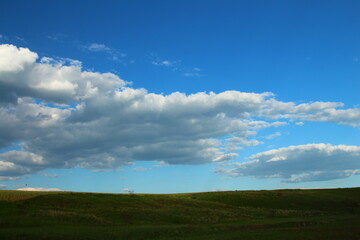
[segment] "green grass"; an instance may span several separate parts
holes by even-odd
[[[216,192],[181,194],[110,194],[59,192],[42,192],[0,191],[0,239],[121,239],[199,239],[300,239],[360,239],[360,188],[345,189],[297,190],[249,191]]]

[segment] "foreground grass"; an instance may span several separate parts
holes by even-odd
[[[360,239],[360,187],[350,189],[292,190],[219,192],[183,194],[165,194],[161,195],[141,194],[109,194],[58,192],[38,192],[0,191],[0,239],[156,239],[297,239]]]

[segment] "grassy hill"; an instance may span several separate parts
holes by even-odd
[[[110,239],[140,240],[145,239],[207,239],[308,239],[360,239],[360,187],[349,189],[291,190],[215,192],[182,194],[107,194],[63,192],[42,192],[0,191],[0,239]]]

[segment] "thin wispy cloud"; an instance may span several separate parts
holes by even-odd
[[[159,161],[157,164],[153,165],[153,167],[158,168],[165,167],[169,165],[167,164],[163,161]]]
[[[66,34],[60,33],[52,33],[54,34],[50,34],[46,36],[47,39],[58,42],[70,41],[69,38],[70,37]]]
[[[82,41],[62,33],[55,33],[57,34],[53,34],[46,36],[46,37],[52,41],[58,42],[60,44],[65,44],[69,46],[69,45],[74,47],[74,49],[78,49],[89,52],[95,54],[102,54],[107,60],[118,62],[125,66],[129,64],[133,64],[135,62],[132,58],[131,60],[126,59],[127,55],[127,54],[116,48],[108,46],[102,43],[85,43]]]
[[[59,176],[56,174],[43,174],[44,177],[51,178],[56,178]]]
[[[95,169],[90,171],[92,172],[90,173],[101,173],[106,172],[109,170],[103,169]]]
[[[182,76],[189,77],[198,77],[202,76],[201,71],[203,70],[197,67],[190,68],[184,65],[182,61],[180,60],[171,60],[160,57],[156,54],[153,53],[149,55],[149,57],[152,65],[159,67],[164,67],[168,69],[171,69],[172,71],[180,73]]]
[[[264,138],[270,140],[268,139],[273,139],[282,135],[281,132],[274,132],[276,133],[272,134],[262,137]]]
[[[183,73],[184,76],[187,77],[198,77],[202,76],[201,71],[203,70],[199,68],[194,67],[196,68],[193,68]]]
[[[20,178],[18,177],[14,177],[4,176],[0,176],[0,181],[10,181],[17,180]]]
[[[146,171],[151,170],[150,168],[140,167],[136,167],[131,169],[133,170],[131,171],[136,172],[142,172]]]
[[[100,43],[92,43],[84,46],[83,46],[85,49],[91,52],[99,53],[103,53],[106,54],[108,59],[114,61],[119,61],[117,62],[125,63],[125,62],[124,58],[128,55],[114,48],[110,48],[110,47]]]
[[[120,169],[94,169],[89,172],[94,173],[101,173],[116,172],[121,172],[124,170]]]
[[[15,36],[15,39],[21,42],[26,43],[26,40],[24,38],[17,36]]]
[[[22,44],[26,44],[27,43],[25,39],[25,38],[19,36],[9,35],[5,36],[7,35],[0,34],[0,40],[2,43],[13,42]]]
[[[0,39],[1,43],[5,43],[9,41],[9,40],[12,38],[3,34],[0,34]]]
[[[198,73],[191,73],[187,72],[187,73],[182,74],[186,77],[199,77],[202,75]]]
[[[173,62],[166,60],[163,60],[159,61],[152,61],[152,64],[156,66],[164,66],[168,67],[173,66],[178,62]]]
[[[111,51],[111,49],[105,45],[104,44],[92,43],[87,46],[87,48],[88,50],[96,52],[105,52],[110,53]]]

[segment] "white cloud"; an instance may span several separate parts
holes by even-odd
[[[0,189],[6,189],[8,187],[6,185],[2,184],[0,184]]]
[[[110,73],[101,74],[101,73],[82,71],[80,62],[72,60],[68,65],[64,65],[65,61],[59,61],[49,58],[42,58],[41,62],[36,62],[38,55],[25,48],[18,48],[12,45],[5,44],[0,46],[0,102],[9,102],[16,103],[19,97],[29,97],[38,98],[50,102],[67,103],[99,95],[107,94],[109,91],[113,91],[124,86],[125,82],[115,75]]]
[[[163,60],[159,61],[152,61],[152,64],[156,66],[165,66],[167,67],[172,66],[177,62],[173,62],[168,60]]]
[[[6,36],[2,34],[0,34],[0,41],[2,40],[5,41],[10,39]]]
[[[105,45],[103,44],[95,43],[93,43],[87,46],[87,48],[88,50],[98,52],[111,52],[111,49]]]
[[[15,190],[22,191],[63,191],[63,190],[56,188],[50,188],[34,187],[28,187],[24,188],[19,188]]]
[[[276,133],[265,136],[263,138],[267,139],[271,139],[281,136],[281,133],[280,132],[276,132]]]
[[[12,72],[23,71],[25,68],[35,62],[35,61],[38,57],[39,56],[35,53],[26,48],[18,48],[12,45],[5,44],[1,44],[3,45],[0,45],[0,73],[5,74],[3,73]],[[7,81],[12,80],[11,78]],[[3,81],[5,80],[7,79],[3,79]]]
[[[157,66],[166,67],[171,69],[174,71],[182,73],[183,76],[188,77],[198,77],[202,76],[200,72],[203,70],[197,67],[193,68],[184,67],[181,61],[179,60],[173,61],[161,59],[161,58],[155,55],[152,55],[151,58],[153,59],[151,62],[152,65]]]
[[[125,63],[122,58],[126,57],[127,55],[124,53],[123,53],[116,49],[112,48],[109,47],[104,44],[95,43],[91,43],[91,44],[84,46],[85,49],[92,52],[105,53],[108,57],[109,60],[121,62],[121,63],[125,64]]]
[[[19,179],[19,177],[10,177],[0,176],[0,181],[10,181]]]
[[[353,127],[360,127],[360,108],[340,109],[345,105],[340,102],[314,102],[301,104],[297,105],[292,102],[280,102],[274,99],[270,99],[267,106],[263,108],[259,111],[259,115],[265,117],[269,119],[278,119],[285,118],[295,120],[305,121],[324,122],[332,122]]]
[[[256,140],[247,140],[241,137],[231,137],[233,138],[229,138],[228,141],[232,143],[237,143],[235,144],[241,145],[247,147],[257,146],[258,145],[263,144],[263,142]]]
[[[140,167],[139,167],[132,168],[132,171],[137,172],[141,172],[150,170],[150,168]]]
[[[199,77],[201,76],[200,72],[203,71],[199,68],[195,67],[195,68],[190,69],[190,71],[186,71],[183,75],[186,77]]]
[[[248,140],[248,139],[244,137],[240,137],[236,136],[238,137],[232,137],[226,140],[229,142],[226,145],[227,152],[228,151],[235,151],[240,150],[246,147],[251,147],[263,144],[263,142],[255,139]]]
[[[214,188],[210,189],[211,192],[215,192],[228,191],[227,189],[221,188]]]
[[[0,176],[7,177],[22,175],[35,172],[43,168],[47,165],[42,156],[33,153],[17,151],[9,151],[0,154]]]
[[[48,39],[59,42],[62,42],[68,39],[68,36],[65,34],[60,33],[57,33],[53,34],[46,36]]]
[[[164,167],[168,165],[166,162],[162,161],[158,161],[158,163],[154,165],[153,166],[153,167],[158,168]]]
[[[187,94],[175,92],[168,95],[149,93],[144,89],[134,89],[126,86],[126,82],[114,74],[83,71],[80,62],[73,60],[56,60],[42,57],[39,63],[37,54],[27,49],[18,48],[12,45],[0,45],[0,114],[0,126],[6,126],[0,133],[0,146],[5,152],[0,154],[0,177],[8,179],[25,175],[49,168],[69,168],[78,167],[92,169],[111,169],[141,161],[158,161],[167,164],[201,164],[232,160],[238,157],[237,150],[262,144],[255,136],[260,129],[285,126],[291,120],[333,122],[355,127],[360,125],[359,108],[343,109],[343,103],[321,102],[298,104],[290,102],[282,102],[275,99],[273,93],[249,93],[234,91]],[[7,147],[20,143],[21,151],[6,151]],[[12,64],[6,59],[12,59]]]
[[[90,172],[92,173],[99,173],[106,172],[109,170],[103,169],[95,169]]]
[[[157,55],[158,54],[150,53],[149,57],[152,65],[160,67],[166,67],[172,69],[173,71],[177,71],[181,69],[182,68],[181,65],[182,65],[180,60],[172,60],[166,59]]]
[[[195,73],[187,72],[183,74],[185,77],[199,77],[202,76],[198,73]]]
[[[292,146],[285,148],[276,149],[256,154],[248,158],[250,161],[240,163],[238,162],[229,164],[229,167],[219,167],[216,172],[234,177],[243,176],[251,176],[261,178],[272,178],[274,177],[283,178],[285,182],[320,181],[330,180],[340,178],[344,178],[360,172],[360,146],[337,145],[335,146],[328,144],[308,144],[306,145]]]
[[[59,176],[56,174],[43,174],[44,177],[51,178],[56,178]]]
[[[14,37],[14,38],[19,41],[25,43],[26,43],[26,40],[24,38],[17,36]]]

